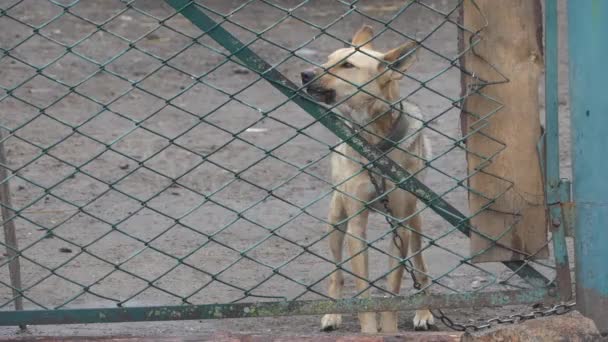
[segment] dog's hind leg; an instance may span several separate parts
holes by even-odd
[[[421,236],[420,234],[422,226],[422,219],[420,215],[416,215],[411,221],[411,227],[416,231],[411,233],[411,246],[413,257],[412,256],[417,281],[421,284],[422,288],[426,288],[430,283],[427,268],[421,250]],[[415,330],[427,330],[430,326],[434,324],[434,318],[429,309],[422,309],[421,310],[417,310],[413,321]]]
[[[345,219],[345,214],[342,201],[338,192],[334,192],[331,201],[328,219],[329,245],[335,264],[342,263],[342,258],[343,244],[346,228],[346,224],[337,225],[337,223]],[[344,281],[342,272],[339,267],[329,276],[329,287],[328,292],[330,297],[336,299],[341,298]],[[329,331],[337,329],[341,323],[343,317],[339,314],[327,314],[322,317],[321,324],[322,331]]]

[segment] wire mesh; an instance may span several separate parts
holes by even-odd
[[[475,33],[458,24],[457,15],[463,1],[287,1],[253,0],[238,2],[210,1],[3,1],[0,10],[0,122],[10,175],[1,181],[12,186],[12,216],[2,220],[16,223],[23,282],[18,290],[10,284],[8,266],[15,257],[6,255],[0,261],[0,309],[8,311],[19,296],[27,309],[46,310],[66,308],[228,303],[317,299],[332,299],[326,288],[327,279],[339,269],[348,276],[344,297],[357,297],[371,289],[373,296],[395,296],[385,285],[385,276],[422,252],[427,260],[429,281],[423,289],[436,293],[477,293],[532,287],[516,273],[553,275],[553,261],[528,259],[524,262],[472,264],[468,246],[469,218],[479,213],[467,212],[466,195],[476,190],[467,186],[465,137],[480,133],[481,127],[462,136],[458,119],[464,99],[482,88],[505,79],[485,81],[471,86],[462,98],[459,87],[461,68],[456,43],[458,30]],[[384,51],[410,41],[417,41],[418,63],[405,73],[399,100],[385,103],[388,109],[364,125],[337,112],[338,103],[321,108],[302,92],[303,87],[289,82],[310,66],[321,68],[329,53],[350,43],[350,37],[365,22],[377,28],[372,42]],[[382,220],[387,214],[368,203],[344,222],[372,210],[366,236],[346,235],[364,241],[371,271],[365,289],[355,289],[350,278],[361,278],[352,270],[348,253],[336,264],[328,249],[327,211],[331,195],[336,191],[354,201],[361,201],[339,186],[369,171],[419,194],[418,214],[423,216],[422,249],[404,258],[388,253],[394,230]],[[411,156],[424,162],[425,184],[404,170],[387,175],[388,152],[375,150],[361,138],[383,140],[369,128],[398,108],[400,102],[418,103],[424,118],[405,113],[433,143],[433,157]],[[330,179],[330,157],[341,143],[334,134],[356,147],[368,158],[351,158],[361,169],[338,185]],[[203,14],[207,18],[205,31],[190,22]],[[500,112],[501,104],[497,102],[493,111],[476,115],[486,119]],[[417,293],[406,279],[400,294]],[[366,91],[365,85],[354,84],[356,91],[344,100]],[[504,146],[488,156],[478,156],[489,162]],[[407,218],[389,217],[407,226]],[[258,61],[246,52],[257,53]]]

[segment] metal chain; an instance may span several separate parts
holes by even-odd
[[[517,324],[528,320],[555,315],[562,315],[572,311],[577,302],[570,302],[568,303],[562,303],[554,305],[550,309],[543,310],[536,309],[528,313],[521,313],[488,319],[481,324],[465,323],[459,323],[454,321],[450,318],[440,309],[435,309],[431,310],[432,314],[438,319],[447,327],[455,331],[470,332],[474,332],[486,329],[502,324]],[[385,194],[386,188],[386,181],[383,177],[380,185],[373,175],[371,170],[368,169],[368,175],[373,186],[378,196],[382,196],[380,200],[387,215],[384,216],[386,221],[390,226],[393,234],[393,244],[399,249],[404,244],[397,232],[398,227],[404,227],[401,223],[393,219],[394,216],[390,207],[388,194]],[[404,269],[408,272],[413,282],[413,287],[419,291],[423,286],[418,282],[411,260],[407,259],[403,265]]]
[[[445,325],[452,330],[466,332],[474,332],[494,327],[494,326],[502,324],[515,324],[538,318],[565,314],[573,310],[577,303],[575,302],[557,304],[547,309],[536,309],[528,313],[522,313],[488,319],[481,324],[465,323],[458,323],[449,318],[441,309],[434,309],[430,312]]]
[[[384,216],[386,222],[390,225],[393,236],[393,243],[399,251],[403,245],[403,241],[397,232],[398,227],[403,227],[403,225],[392,218],[394,216],[390,207],[389,202],[388,194],[385,194],[386,186],[386,182],[384,178],[382,178],[382,185],[378,184],[371,171],[368,168],[368,174],[371,182],[378,196],[382,196],[380,200],[384,208],[387,215]],[[413,281],[413,286],[416,290],[420,290],[422,288],[422,284],[417,279],[412,261],[407,259],[402,265]]]

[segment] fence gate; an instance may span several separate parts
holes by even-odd
[[[476,188],[476,177],[497,178],[488,171],[509,145],[487,131],[506,107],[489,93],[510,80],[491,60],[472,63],[501,77],[485,80],[480,71],[467,68],[481,52],[485,25],[493,25],[484,1],[253,1],[106,1],[17,0],[1,2],[0,15],[0,104],[2,209],[5,253],[0,259],[0,325],[50,324],[228,318],[408,310],[424,307],[453,308],[543,303],[568,299],[571,291],[567,252],[559,204],[564,188],[559,176],[556,77],[556,1],[546,1],[546,138],[539,144],[546,194],[517,188],[516,181],[500,176],[504,189],[491,194]],[[369,40],[381,52],[415,40],[418,44],[379,74],[396,73],[396,65],[417,53],[417,61],[401,78],[401,97],[385,104],[390,109],[364,124],[340,113],[339,105],[357,94],[375,95],[367,90],[378,78],[356,84],[340,80],[355,91],[328,107],[317,103],[292,81],[305,69],[325,63],[330,52],[351,45],[350,37],[364,22],[376,28]],[[407,101],[420,105],[423,120],[406,109],[400,109],[410,122],[410,134],[426,133],[434,154],[422,162],[427,177],[409,173],[388,156],[389,151],[365,140],[374,134],[359,134]],[[394,184],[419,198],[416,214],[423,217],[421,234],[411,229],[406,218],[395,217],[341,190],[343,183],[370,172],[379,183]],[[371,210],[366,236],[347,233],[347,241],[360,241],[365,248],[334,263],[327,242],[333,231]],[[340,144],[336,136],[365,158],[352,158],[360,170],[338,184],[330,179],[330,157]],[[521,223],[543,217],[548,207],[552,237],[525,252],[513,246],[511,237],[532,234]],[[363,207],[328,231],[327,209],[334,191]],[[422,249],[402,258],[388,251],[399,225],[421,237]],[[414,275],[430,277],[421,290],[414,289],[407,274],[399,296],[387,288],[385,277],[405,265]],[[362,280],[350,262],[364,251],[369,254],[369,272],[364,288],[354,288],[354,279]],[[494,206],[518,191],[532,211],[501,212]],[[327,292],[327,283],[335,271],[347,274],[343,299],[336,300]],[[505,229],[493,235],[483,228],[495,222],[488,219],[502,220]],[[427,259],[427,272],[409,262],[422,252]],[[337,67],[354,52],[379,60],[360,46],[335,63]],[[485,204],[470,210],[471,197],[484,198]],[[481,27],[468,27],[467,14],[475,15]],[[471,148],[486,138],[485,152]],[[461,132],[461,114],[469,120]],[[483,242],[470,247],[470,236]],[[495,251],[508,249],[509,259]],[[472,112],[471,108],[487,108],[487,112]],[[332,65],[324,71],[336,75]],[[488,103],[475,107],[480,98]]]

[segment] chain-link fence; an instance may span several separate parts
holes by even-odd
[[[460,75],[476,76],[459,61],[475,44],[475,38],[461,50],[457,45],[459,32],[478,37],[479,33],[458,23],[463,1],[181,1],[3,1],[0,10],[0,127],[6,156],[4,186],[10,185],[10,197],[3,198],[6,253],[0,262],[0,312],[5,324],[237,317],[449,307],[519,304],[545,300],[553,288],[554,260],[535,260],[549,242],[529,253],[505,245],[500,239],[515,227],[517,219],[499,236],[486,236],[469,221],[492,207],[469,211],[468,195],[486,196],[492,204],[513,187],[489,196],[469,186],[469,179],[481,171],[467,170],[467,138],[484,133],[481,126],[462,133],[460,116],[464,101],[486,86],[507,80],[478,80],[461,94]],[[473,259],[493,248],[503,248],[518,256],[512,261],[475,264]],[[363,298],[335,302],[338,292],[326,289],[330,279],[340,282],[339,272],[346,276],[343,298]],[[488,247],[469,254],[470,234],[486,237]],[[361,41],[350,41],[364,22],[376,29]],[[545,208],[543,193],[521,195],[533,206]],[[348,241],[342,257],[331,254],[328,241],[342,245],[341,237]],[[496,108],[476,115],[486,121],[500,113],[501,104],[494,100]],[[386,77],[401,90],[394,94],[376,84]],[[365,231],[354,232],[350,227],[371,212]],[[26,316],[4,315],[22,300]],[[314,92],[319,82],[335,82],[339,88]],[[478,157],[489,162],[506,147],[498,140],[495,153]],[[405,270],[406,280],[396,285],[386,280]],[[306,88],[299,84],[304,70],[311,70]],[[357,75],[369,72],[371,64],[378,70],[361,82]],[[347,210],[339,211],[331,196],[339,197]],[[391,56],[361,47],[371,41],[375,51],[393,51]],[[10,240],[12,225],[16,231],[17,248]],[[74,316],[74,308],[96,308]],[[367,270],[355,265],[365,255]],[[15,284],[17,260],[21,284]],[[328,212],[339,213],[337,220],[328,219]],[[358,115],[371,112],[371,117],[362,119]],[[166,310],[145,311],[167,305]],[[523,213],[506,213],[515,219]],[[422,285],[415,289],[410,278]]]

